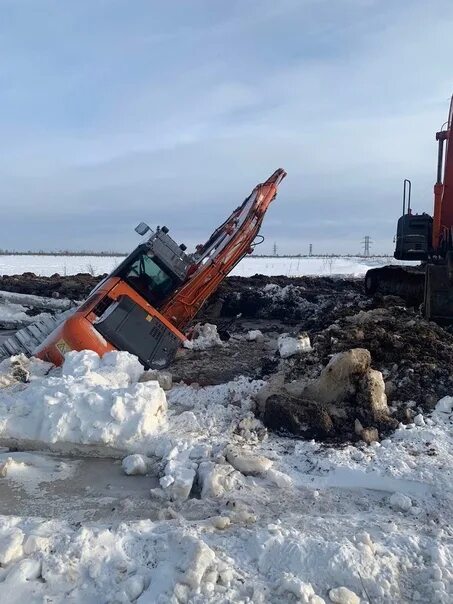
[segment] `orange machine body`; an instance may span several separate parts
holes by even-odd
[[[33,354],[60,366],[67,351],[90,349],[101,355],[113,350],[126,350],[136,355],[146,367],[161,368],[167,366],[173,358],[177,349],[186,338],[182,330],[188,326],[202,306],[218,287],[221,282],[243,257],[251,252],[265,213],[276,195],[278,186],[287,173],[279,169],[265,182],[256,186],[252,192],[221,226],[216,229],[205,244],[197,246],[195,254],[185,254],[185,246],[179,246],[168,234],[166,227],[158,228],[145,243],[140,244],[101,284],[96,287],[85,302],[68,318],[47,337]],[[150,229],[142,222],[136,230],[140,233],[143,226]]]
[[[43,360],[49,361],[58,366],[62,364],[66,353],[73,350],[79,351],[87,349],[95,351],[101,356],[107,352],[116,350],[115,346],[104,338],[96,328],[96,322],[98,318],[94,311],[96,307],[106,296],[116,302],[120,297],[125,296],[133,300],[143,308],[148,314],[147,320],[151,328],[153,318],[158,318],[175,336],[182,343],[187,337],[177,329],[149,303],[125,282],[116,277],[109,277],[96,288],[85,302],[68,318],[50,334],[36,350],[35,355]]]

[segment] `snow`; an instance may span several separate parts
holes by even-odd
[[[30,272],[42,276],[50,276],[56,273],[65,276],[80,273],[88,273],[96,275],[101,275],[105,273],[109,273],[120,264],[124,257],[110,256],[69,256],[47,255],[0,255],[0,275],[6,275],[21,274],[25,272]]]
[[[49,316],[49,311],[53,313],[60,311],[68,310],[73,304],[70,300],[62,299],[55,299],[29,295],[0,291],[0,329],[17,329],[35,322],[40,319],[44,319]],[[36,310],[42,310],[46,311],[38,314]]]
[[[28,385],[20,384],[11,389],[3,388],[0,392],[0,438],[6,439],[27,440],[45,443],[61,443],[103,445],[131,451],[137,448],[164,425],[166,420],[166,396],[157,381],[137,382],[144,369],[135,357],[126,352],[109,352],[101,359],[93,351],[68,352],[60,375],[54,374],[42,377],[34,375]],[[2,362],[0,369],[8,370],[8,362]]]
[[[246,335],[246,339],[249,341],[255,341],[260,342],[264,341],[264,337],[263,333],[259,330],[249,330]]]
[[[393,493],[390,498],[389,502],[393,509],[401,511],[406,512],[410,510],[412,506],[412,502],[409,496],[400,493]]]
[[[183,344],[185,348],[192,350],[206,350],[218,346],[222,346],[223,344],[219,336],[216,325],[206,323],[204,324],[197,324],[194,328],[194,337],[190,340],[185,340]]]
[[[269,434],[253,415],[254,397],[264,382],[240,378],[230,383],[202,388],[178,383],[164,393],[156,381],[141,381],[145,374],[136,360],[126,353],[115,353],[100,359],[89,352],[69,354],[62,371],[34,361],[29,364],[30,383],[7,381],[0,391],[1,436],[55,442],[102,444],[131,451],[118,468],[131,490],[139,483],[149,488],[149,503],[144,520],[123,519],[76,523],[67,518],[41,518],[31,514],[21,516],[0,497],[0,602],[7,604],[27,602],[132,602],[257,603],[306,602],[310,604],[371,602],[378,604],[415,601],[446,604],[453,600],[452,504],[453,420],[451,414],[453,397],[446,397],[421,421],[400,428],[374,447],[359,443],[338,447]],[[48,483],[61,484],[63,476],[71,480],[71,464],[59,466],[58,456],[6,450],[0,453],[0,464],[7,463],[6,475],[0,481],[11,481],[24,499],[35,497]],[[4,361],[0,369],[6,376],[12,364]]]
[[[370,268],[392,264],[403,264],[390,257],[325,257],[321,256],[305,257],[262,257],[246,256],[233,270],[232,275],[243,276],[251,276],[255,274],[296,276],[313,275],[335,276],[336,275],[363,276]],[[66,256],[44,255],[0,255],[0,275],[22,274],[24,272],[32,272],[38,275],[49,276],[55,273],[62,275],[68,275],[80,273],[88,273],[99,275],[111,272],[122,261],[124,257],[110,256]]]
[[[338,604],[360,604],[360,597],[349,589],[345,587],[340,587],[329,590],[329,597],[333,603]]]
[[[126,457],[122,460],[122,467],[126,475],[145,475],[147,472],[148,463],[146,458],[142,455],[138,454],[133,454]]]
[[[452,413],[453,409],[453,396],[445,396],[437,403],[436,410],[439,412],[444,413],[448,413],[446,414]]]
[[[39,316],[40,317],[27,315],[27,308],[19,304],[2,303],[0,307],[0,329],[17,329],[34,322],[39,318],[44,318],[44,313]]]
[[[280,356],[283,358],[288,358],[292,356],[306,352],[312,351],[310,340],[307,335],[301,335],[297,337],[292,337],[288,334],[281,334],[278,338],[277,344]]]

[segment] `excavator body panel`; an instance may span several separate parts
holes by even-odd
[[[138,293],[118,277],[108,277],[69,318],[52,332],[36,350],[34,354],[41,359],[49,361],[60,366],[67,351],[90,349],[101,355],[113,350],[125,350],[137,356],[146,368],[164,368],[172,361],[177,349],[186,337]]]

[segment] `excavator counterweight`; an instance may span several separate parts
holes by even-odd
[[[38,345],[30,343],[31,333],[15,334],[13,341],[4,343],[0,352],[0,357],[23,351],[60,366],[67,351],[90,349],[101,355],[113,350],[124,350],[136,355],[146,368],[165,368],[173,359],[179,346],[186,338],[184,332],[200,309],[217,289],[221,282],[243,257],[253,250],[254,241],[260,229],[265,213],[276,195],[278,186],[286,175],[284,170],[279,169],[263,183],[256,186],[252,192],[224,223],[215,230],[204,245],[199,245],[193,254],[188,254],[184,245],[178,245],[170,236],[166,227],[158,228],[154,232],[143,222],[135,229],[143,237],[150,231],[146,241],[142,243],[92,291],[86,301],[67,317]]]

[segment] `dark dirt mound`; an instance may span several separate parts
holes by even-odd
[[[0,290],[39,296],[67,298],[75,300],[81,300],[87,296],[90,292],[104,276],[93,276],[88,273],[81,273],[69,276],[63,276],[56,274],[49,277],[38,276],[33,273],[25,273],[21,275],[6,275],[0,276]]]
[[[241,316],[235,324],[239,325],[246,320],[270,321],[270,325],[279,322],[288,326],[296,326],[303,322],[303,329],[311,333],[328,326],[339,316],[346,316],[355,312],[360,308],[370,307],[371,303],[365,295],[362,280],[349,278],[309,277],[290,278],[286,277],[268,277],[258,275],[249,278],[231,277],[227,279],[200,316],[220,325],[226,320]]]
[[[384,309],[380,308],[348,318],[339,319],[328,329],[318,334],[313,343],[321,361],[325,363],[331,354],[358,346],[366,348],[370,351],[374,366],[382,372],[386,381],[389,404],[412,400],[425,409],[431,409],[441,397],[451,394],[453,389],[453,334],[436,324],[425,320],[413,311],[397,306]]]

